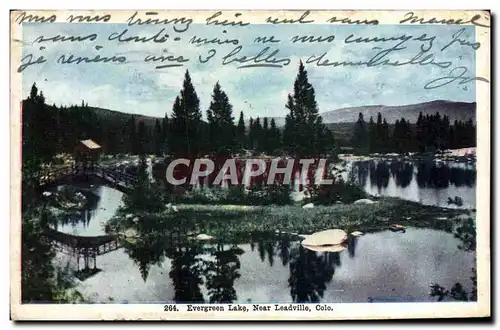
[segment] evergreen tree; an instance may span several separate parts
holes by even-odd
[[[272,118],[270,122],[269,137],[269,148],[272,153],[281,147],[281,136],[280,132],[276,126],[276,124],[274,118]]]
[[[252,117],[250,117],[249,122],[249,131],[248,135],[247,148],[250,149],[254,149],[255,130],[255,126],[254,121]]]
[[[385,152],[388,151],[388,147],[390,143],[390,136],[389,127],[387,122],[385,118],[383,120],[381,132],[381,136],[380,140],[381,150]]]
[[[423,152],[425,151],[424,136],[424,117],[422,113],[423,112],[420,112],[417,120],[416,127],[416,138],[418,151]]]
[[[158,184],[149,180],[149,176],[147,172],[147,162],[144,154],[140,154],[139,168],[138,171],[137,180],[132,190],[129,194],[125,194],[123,198],[125,210],[129,209],[134,211],[159,212],[165,209],[165,205],[163,201],[163,197],[161,189]]]
[[[299,156],[308,156],[317,155],[325,151],[326,148],[324,134],[326,134],[325,127],[319,114],[317,104],[315,100],[315,93],[314,89],[308,80],[307,72],[304,67],[302,60],[299,65],[299,71],[295,80],[293,96],[289,95],[286,107],[289,111],[285,119],[285,126],[284,139],[288,152],[293,153]]]
[[[234,118],[232,115],[232,106],[229,102],[227,95],[221,88],[220,84],[217,82],[214,87],[210,107],[207,111],[207,117],[210,133],[210,140],[211,150],[215,151],[218,155],[220,153],[229,154],[234,150],[235,144],[235,135]]]
[[[387,147],[384,143],[384,139],[383,138],[384,134],[383,129],[383,123],[382,116],[380,112],[378,112],[377,117],[376,129],[375,134],[375,142],[376,148],[374,148],[378,151],[387,151]]]
[[[254,149],[259,152],[262,151],[262,143],[263,139],[262,132],[262,126],[260,121],[260,117],[259,116],[255,119],[254,124]]]
[[[371,153],[378,152],[379,148],[378,140],[377,127],[373,120],[373,117],[370,117],[369,123],[368,126],[369,146],[369,150]]]
[[[245,126],[243,110],[242,112],[241,110],[237,126],[237,139],[240,150],[246,147],[246,130]]]
[[[149,151],[147,147],[147,140],[148,142],[147,132],[144,121],[140,121],[138,127],[137,137],[138,139],[138,154],[142,155],[147,153]]]
[[[162,130],[162,126],[159,119],[155,119],[154,139],[154,153],[158,156],[162,156],[163,152],[163,144],[164,142]]]
[[[290,154],[294,152],[296,148],[296,130],[297,124],[295,116],[294,101],[291,95],[289,93],[288,97],[288,101],[286,107],[289,111],[285,118],[285,123],[283,135],[283,142],[285,150]]]
[[[129,119],[126,126],[126,130],[128,133],[128,144],[133,154],[139,154],[140,152],[140,142],[138,139],[137,129],[135,117],[133,114]]]
[[[169,142],[170,126],[170,122],[168,116],[167,112],[162,120],[162,149],[164,153],[168,153],[169,151],[168,146]]]
[[[352,144],[356,151],[360,153],[366,153],[368,150],[368,133],[365,121],[364,120],[363,115],[360,111],[358,118],[358,119],[355,125],[352,140]]]
[[[262,148],[265,153],[269,153],[271,150],[270,151],[269,137],[270,139],[269,132],[269,127],[268,118],[266,117],[265,116],[263,120],[262,135]]]
[[[201,135],[201,113],[199,107],[199,99],[193,85],[188,71],[186,71],[182,89],[179,96],[176,99],[173,106],[172,121],[172,127],[171,148],[173,153],[178,156],[185,156],[189,157],[198,155],[201,151],[201,141],[203,138]]]

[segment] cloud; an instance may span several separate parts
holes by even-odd
[[[36,82],[44,92],[49,102],[59,104],[79,103],[83,99],[92,105],[126,112],[160,116],[171,111],[175,97],[179,94],[186,69],[190,71],[193,83],[200,99],[200,106],[204,115],[209,105],[214,84],[218,81],[229,96],[236,118],[244,110],[246,117],[284,116],[287,94],[292,92],[299,61],[305,61],[312,55],[318,56],[326,52],[325,59],[332,61],[356,61],[367,60],[377,52],[373,47],[391,47],[399,42],[395,41],[372,43],[345,44],[344,39],[350,35],[362,37],[385,36],[418,36],[424,33],[437,36],[432,49],[437,60],[451,60],[456,65],[466,65],[473,76],[475,68],[475,53],[470,47],[454,44],[441,53],[441,48],[449,42],[458,27],[442,26],[427,27],[417,26],[377,26],[303,25],[286,26],[252,25],[246,28],[231,29],[213,26],[192,25],[186,33],[176,34],[169,26],[163,31],[171,36],[167,43],[106,41],[109,35],[127,29],[127,37],[152,37],[164,27],[155,26],[131,27],[114,24],[29,24],[23,27],[24,41],[23,54],[43,55],[49,60],[41,65],[34,65],[23,71],[23,94],[27,95],[32,83]],[[471,83],[467,91],[455,83],[431,91],[422,88],[430,78],[444,75],[448,71],[433,65],[379,66],[374,67],[356,66],[319,67],[315,63],[305,64],[310,81],[314,86],[320,111],[327,111],[341,107],[377,104],[393,105],[414,103],[440,99],[471,101],[475,100],[475,86]],[[227,39],[238,38],[243,48],[233,59],[254,56],[266,47],[270,47],[266,55],[274,52],[274,58],[290,58],[290,64],[281,68],[253,68],[237,69],[238,62],[222,65],[223,57],[236,47],[232,44],[195,46],[188,41],[195,35],[199,37]],[[122,55],[127,57],[127,63],[121,64],[88,63],[63,65],[55,63],[58,57],[71,55],[88,57]],[[145,63],[144,58],[149,55],[182,56],[190,60],[181,67],[155,69],[156,63]],[[97,40],[81,42],[32,43],[39,36],[71,35],[84,36],[98,34]],[[390,55],[391,61],[407,61],[418,52],[421,42],[408,42],[405,49]],[[291,42],[291,37],[297,35],[327,36],[332,34],[336,36],[333,42],[317,44]],[[282,41],[277,44],[262,45],[254,43],[255,37],[271,35]],[[215,56],[205,64],[199,64],[198,54],[207,54],[211,48],[216,50]],[[461,38],[473,38],[473,28],[467,28]],[[175,36],[181,37],[180,41],[172,41]]]

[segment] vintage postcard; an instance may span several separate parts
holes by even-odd
[[[486,11],[205,11],[31,11],[11,10],[11,319],[22,320],[329,320],[490,317],[490,13]]]

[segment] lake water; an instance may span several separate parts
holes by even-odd
[[[94,184],[84,184],[72,185],[77,189],[94,195],[96,199],[95,203],[87,204],[85,209],[70,215],[58,222],[56,229],[61,232],[79,236],[98,236],[104,234],[104,224],[113,216],[120,205],[123,193],[110,187],[96,183]]]
[[[160,239],[145,245],[131,244],[118,250],[97,257],[97,267],[102,270],[79,284],[77,289],[93,302],[145,303],[150,302],[251,302],[255,303],[294,302],[362,302],[389,298],[400,301],[436,301],[429,296],[430,284],[437,283],[449,289],[459,281],[468,291],[471,287],[472,269],[475,265],[475,252],[466,252],[457,247],[462,243],[449,232],[428,228],[408,228],[405,233],[383,230],[356,238],[350,237],[348,246],[344,251],[320,253],[308,250],[289,237],[269,235],[261,239],[255,237],[241,244],[233,245],[214,245],[197,243],[186,246],[171,246],[168,239]],[[79,223],[58,227],[65,232],[85,236],[104,235],[103,223],[112,216],[120,204],[121,193],[107,186],[81,187],[90,189],[100,197],[92,210],[87,211],[88,217]],[[76,265],[75,257],[59,253],[54,261],[58,266]]]
[[[396,197],[417,202],[426,205],[432,205],[441,207],[454,208],[474,209],[476,204],[476,172],[475,165],[467,163],[445,162],[414,162],[371,160],[367,161],[349,163],[343,178],[352,180],[364,188],[367,193],[374,196],[385,196]],[[457,196],[463,200],[463,205],[459,206],[448,203],[449,198],[453,199]]]

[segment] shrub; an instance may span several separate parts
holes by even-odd
[[[337,202],[341,202],[347,204],[351,203],[359,199],[365,198],[367,195],[362,188],[352,183],[345,183],[344,180],[336,178],[333,184],[316,186],[310,186],[308,189],[310,195],[308,199],[310,203],[311,202],[322,205],[329,205],[333,204]]]

